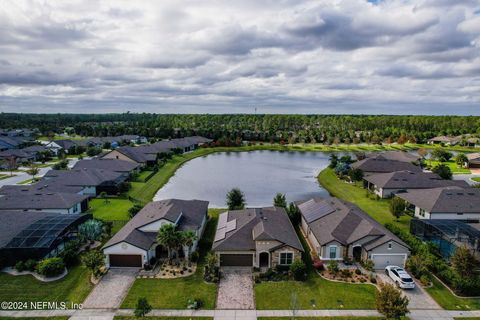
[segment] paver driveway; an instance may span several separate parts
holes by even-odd
[[[409,303],[408,308],[412,310],[419,309],[427,309],[436,310],[441,308],[427,292],[421,286],[417,281],[416,283],[415,289],[411,290],[402,290],[403,294],[409,298]],[[381,281],[389,283],[394,284],[392,279],[385,274],[381,272],[378,273]]]
[[[108,271],[108,272],[95,287],[86,299],[83,305],[83,308],[88,309],[92,308],[111,309],[118,308],[122,302],[129,289],[135,280],[138,270],[139,269],[132,269],[128,268],[116,269],[115,268]]]
[[[222,268],[221,271],[222,276],[220,280],[218,291],[216,309],[255,309],[253,286],[253,282],[251,268],[237,268],[231,267],[229,268]]]

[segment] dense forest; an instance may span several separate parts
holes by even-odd
[[[311,143],[352,143],[367,142],[371,143],[386,142],[423,142],[427,139],[439,135],[480,134],[480,116],[409,116],[371,115],[282,115],[264,114],[260,115],[244,114],[225,114],[221,115],[203,114],[135,114],[131,113],[115,114],[26,114],[0,113],[0,128],[37,128],[45,135],[65,132],[85,136],[112,136],[126,134],[136,134],[154,138],[180,137],[196,134],[216,139],[225,138],[290,143],[300,142]]]

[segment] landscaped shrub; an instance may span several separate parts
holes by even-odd
[[[352,272],[348,269],[342,269],[340,272],[340,273],[343,278],[350,278],[352,276]]]
[[[339,270],[338,263],[336,260],[330,260],[327,265],[327,268],[330,273],[336,274],[338,271]]]
[[[37,265],[37,261],[33,259],[27,259],[29,260],[25,261],[24,266],[25,270],[31,271],[31,272],[35,271]]]
[[[358,268],[355,269],[355,274],[357,275],[361,275],[362,273],[360,269]]]
[[[198,261],[199,257],[199,253],[196,251],[195,251],[191,253],[190,256],[190,261],[196,263]]]
[[[299,259],[295,259],[293,262],[290,266],[289,270],[294,279],[298,281],[305,281],[307,277],[306,267],[304,262],[303,261]]]
[[[313,262],[313,266],[315,269],[320,271],[324,269],[324,264],[322,260],[321,260],[317,257],[315,258],[314,258]]]
[[[62,259],[58,257],[54,257],[52,258],[48,258],[43,260],[38,263],[37,267],[37,271],[38,273],[47,277],[51,277],[56,276],[62,273],[65,269],[65,265]]]
[[[420,278],[420,283],[424,286],[426,286],[430,284],[431,282],[431,278],[429,274],[423,274]]]
[[[364,268],[368,271],[373,271],[374,269],[374,262],[370,259],[364,260],[362,264]]]
[[[71,266],[77,264],[79,260],[79,255],[78,255],[80,247],[80,242],[76,240],[72,241],[69,241],[65,246],[63,250],[59,255],[63,260],[66,266]]]
[[[25,271],[25,265],[23,261],[18,261],[15,265],[15,269],[19,272],[21,272]]]

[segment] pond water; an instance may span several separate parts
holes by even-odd
[[[157,192],[155,200],[172,198],[209,200],[211,207],[226,207],[226,193],[234,187],[240,188],[245,194],[247,206],[252,207],[271,206],[273,198],[277,192],[285,193],[288,201],[304,200],[314,196],[328,196],[328,192],[320,186],[316,178],[320,171],[324,169],[329,163],[329,153],[317,152],[289,152],[267,151],[253,151],[249,152],[231,152],[217,153],[194,159],[188,162],[177,170],[175,174],[164,187]]]

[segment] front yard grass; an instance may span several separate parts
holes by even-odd
[[[90,272],[84,266],[76,266],[69,269],[68,275],[64,278],[60,280],[46,283],[39,281],[30,275],[18,276],[14,276],[4,273],[0,273],[0,281],[1,285],[0,294],[0,301],[20,301],[24,302],[49,301],[82,303],[93,287],[90,281]]]
[[[453,161],[441,162],[435,160],[431,160],[427,159],[426,162],[426,164],[430,166],[432,168],[440,164],[443,164],[448,166],[451,170],[453,174],[469,174],[472,172],[467,168],[463,168]]]
[[[47,319],[47,317],[0,317],[0,320],[38,320]],[[48,319],[51,320],[67,320],[70,318],[67,316],[55,316],[53,317],[49,316]]]
[[[480,298],[459,298],[455,296],[440,282],[433,276],[432,284],[433,282],[433,286],[429,288],[426,288],[426,290],[442,308],[449,310],[476,310],[480,309]]]
[[[385,319],[382,317],[358,317],[342,316],[332,317],[328,316],[326,317],[295,317],[295,320],[378,320]],[[258,317],[257,320],[285,320],[290,319],[293,317]]]
[[[199,246],[200,260],[195,274],[187,277],[174,279],[137,279],[131,288],[122,304],[121,308],[134,308],[139,298],[146,297],[154,309],[186,309],[188,304],[188,299],[196,299],[202,301],[202,309],[214,309],[215,305],[217,288],[217,284],[206,283],[203,279],[203,263],[205,255],[211,248],[215,232],[218,219],[218,214],[225,210],[219,209],[209,209],[209,215],[210,219],[207,223],[203,238],[200,241]]]
[[[385,199],[375,200],[366,197],[367,190],[356,184],[351,184],[337,178],[332,168],[326,168],[319,174],[318,179],[319,183],[333,196],[355,204],[381,224],[394,223],[408,231],[409,229],[409,224],[411,217],[407,215],[404,215],[397,221],[395,217],[390,213],[389,204],[389,200]]]
[[[472,180],[476,182],[480,182],[480,177],[476,177],[472,178]]]
[[[140,319],[149,320],[213,320],[213,317],[186,317],[188,316],[183,317],[179,317],[161,316],[145,316],[147,317],[143,317]],[[132,316],[115,316],[114,319],[117,320],[138,320],[139,318]]]
[[[93,217],[99,219],[112,221],[115,220],[129,220],[129,215],[128,210],[134,205],[130,200],[126,199],[109,198],[105,199],[96,198],[89,201],[91,214],[92,213]]]

